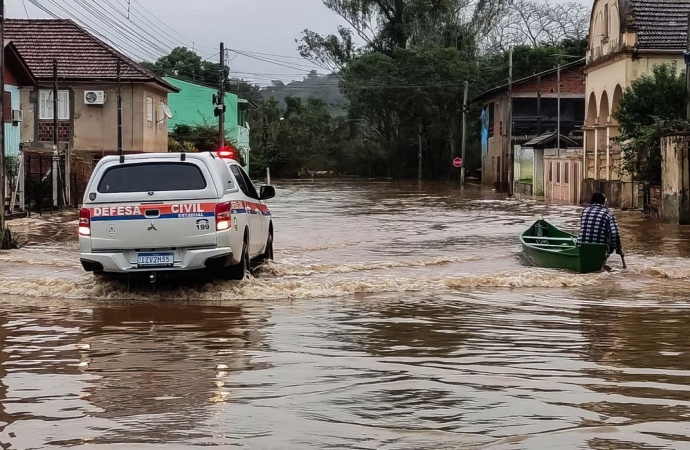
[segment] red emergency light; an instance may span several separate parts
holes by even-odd
[[[217,153],[218,157],[225,159],[236,159],[235,156],[236,156],[235,149],[229,146],[225,146],[220,149]]]

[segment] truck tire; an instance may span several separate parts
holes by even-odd
[[[249,250],[246,237],[243,243],[241,259],[239,263],[234,265],[227,268],[226,276],[225,278],[229,280],[235,280],[237,281],[244,280],[250,270],[250,259]]]
[[[274,260],[273,236],[271,231],[268,235],[267,241],[264,253],[258,258],[259,264],[265,264],[269,262]]]

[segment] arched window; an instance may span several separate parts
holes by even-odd
[[[607,3],[604,7],[604,11],[603,32],[603,38],[608,40],[609,36],[609,30],[610,26],[609,15],[609,6]]]

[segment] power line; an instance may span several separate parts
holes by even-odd
[[[109,17],[110,13],[97,2],[96,6],[102,10],[103,12],[98,11],[85,0],[74,0],[86,13],[93,16],[118,34],[125,36],[129,39],[128,32],[136,35],[142,41],[139,45],[146,45],[152,52],[164,54],[168,52],[163,43],[162,47],[153,42],[140,36],[133,30],[127,26],[113,20]]]
[[[131,54],[142,60],[150,59],[151,54],[142,58],[141,54],[138,51],[148,52],[147,50],[143,49],[135,43],[126,45],[117,42],[97,31],[88,24],[81,15],[78,15],[64,8],[53,0],[48,0],[52,5],[77,22],[85,29],[92,33],[92,34],[101,38],[106,42],[116,47],[119,47],[127,50]],[[28,0],[40,9],[56,19],[60,19],[60,16],[43,4],[38,0]],[[137,51],[134,50],[128,45],[134,45]]]
[[[29,15],[25,0],[22,0],[23,7],[24,7],[27,18],[28,19],[30,18]]]
[[[178,32],[173,28],[158,18],[156,14],[154,14],[141,4],[133,1],[134,8],[136,11],[136,6],[137,4],[147,13],[154,19],[161,24],[171,30],[176,34],[184,39],[189,42],[192,42],[193,45],[196,42],[188,38],[187,38]],[[213,47],[201,45],[200,46],[208,49],[212,49]]]

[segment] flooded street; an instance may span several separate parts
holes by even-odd
[[[515,449],[576,448],[607,449],[690,448],[690,309],[687,303],[690,272],[690,229],[644,219],[639,212],[618,212],[629,269],[623,272],[618,257],[611,257],[612,273],[581,275],[525,267],[517,236],[539,217],[571,231],[578,229],[580,208],[529,201],[503,200],[496,194],[471,186],[462,193],[444,184],[398,184],[385,182],[307,181],[277,184],[277,198],[269,203],[274,215],[277,261],[253,279],[241,283],[200,280],[166,281],[154,292],[147,285],[128,292],[122,283],[85,274],[79,265],[75,217],[21,219],[10,223],[28,244],[18,251],[0,253],[0,445],[5,449],[64,448],[87,443],[95,449],[186,449],[201,446],[259,449]]]

